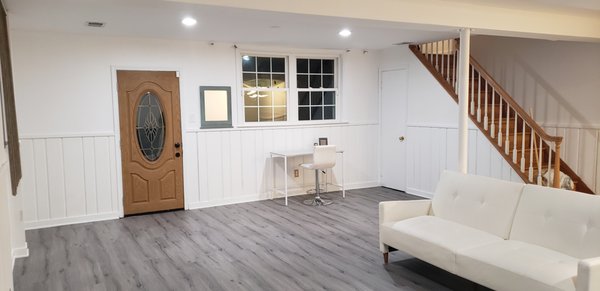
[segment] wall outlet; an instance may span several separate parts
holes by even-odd
[[[298,169],[294,169],[294,177],[296,177],[296,178],[300,176],[300,174]]]

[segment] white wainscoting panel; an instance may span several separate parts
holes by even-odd
[[[407,130],[407,192],[426,197],[432,197],[440,177],[441,172],[446,169],[456,171],[458,167],[458,134],[457,127],[441,125],[429,125],[409,124]],[[510,181],[523,182],[520,177],[496,150],[478,129],[472,128],[469,131],[469,173],[479,175],[487,176]]]
[[[114,218],[118,218],[115,153],[114,138],[111,134],[97,136],[39,137],[25,137],[20,140],[23,174],[23,217],[26,229],[45,227]]]
[[[184,155],[186,207],[190,209],[266,199],[270,198],[273,184],[270,151],[288,151],[311,150],[313,143],[318,141],[318,137],[327,137],[330,144],[334,144],[344,151],[344,175],[347,188],[371,187],[379,185],[378,137],[379,124],[339,124],[337,125],[320,125],[297,127],[287,127],[241,128],[218,130],[188,130],[185,137],[185,148]],[[307,188],[314,187],[314,172],[301,170],[300,164],[309,161],[309,157],[289,158],[287,171],[290,194],[298,194]],[[276,180],[278,187],[282,187],[284,170],[282,158],[275,158]],[[341,159],[337,158],[339,163],[327,177],[330,181],[342,182]],[[292,175],[294,169],[300,169],[300,176],[296,178]]]

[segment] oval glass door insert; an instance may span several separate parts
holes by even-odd
[[[138,145],[145,158],[150,161],[156,161],[160,156],[164,148],[165,136],[165,125],[162,108],[159,99],[153,93],[147,92],[140,99],[136,112],[136,128]]]

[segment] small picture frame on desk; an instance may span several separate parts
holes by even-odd
[[[321,146],[326,145],[328,145],[328,138],[319,138],[319,143],[317,143]]]

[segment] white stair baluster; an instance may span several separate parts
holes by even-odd
[[[471,66],[471,74],[469,80],[469,81],[471,85],[471,96],[470,113],[471,115],[475,115],[475,103],[474,84],[475,82],[473,81],[474,77],[474,68],[475,67]]]
[[[537,179],[537,183],[538,185],[542,185],[542,173],[541,175],[542,167],[542,154],[543,150],[542,137],[540,136],[538,148],[538,167],[537,171],[538,171]]]
[[[513,138],[514,136],[513,145],[513,163],[515,163],[516,164],[518,159],[517,146],[517,133],[518,117],[516,109],[515,111],[515,116],[514,129]]]
[[[507,102],[506,110],[507,114],[506,121],[506,130],[504,147],[505,149],[505,154],[508,155],[509,155],[510,151],[509,132],[510,126],[510,107],[508,103]]]
[[[524,119],[523,118],[522,134],[521,132],[522,142],[522,146],[521,151],[522,151],[520,163],[521,167],[520,168],[522,173],[525,173],[525,167],[526,169],[525,160],[525,149],[526,131],[526,123]]]
[[[443,41],[442,42],[442,60],[440,73],[443,75],[444,75],[445,59],[445,54],[446,40],[445,40]]]
[[[553,173],[553,167],[551,167],[552,163],[552,150],[549,144],[548,146],[548,152],[549,150],[548,157],[548,163],[547,178],[548,176],[547,185],[548,187],[552,187],[553,183],[553,179],[549,179],[551,178],[551,173]],[[552,178],[554,178],[553,176]]]
[[[529,173],[529,181],[533,183],[534,181],[533,161],[534,145],[535,137],[535,133],[532,127],[531,126],[531,131],[530,150],[530,154]]]
[[[494,125],[495,117],[495,97],[493,93],[492,95],[492,103],[491,101],[492,107],[492,113],[491,111],[492,117],[491,126],[490,130],[492,139],[493,137],[494,139],[496,134],[495,129],[495,123]],[[487,115],[488,109],[487,110],[488,105],[488,97],[489,99],[488,91],[488,87],[487,80],[483,80],[485,81],[485,102],[486,106],[485,110],[484,123],[488,125],[488,113]]]
[[[502,118],[503,110],[502,112],[503,101],[501,97],[499,95],[500,106],[499,110],[499,114],[498,121],[499,119],[498,126],[498,135],[497,133],[498,141],[498,146],[501,147],[502,147],[503,138],[502,134],[502,127],[503,121],[502,123]],[[493,87],[493,93],[495,96],[495,90]]]
[[[478,103],[477,110],[477,121],[481,123],[481,90],[481,76],[478,71],[478,85],[477,90],[478,100],[477,105]],[[484,129],[487,130],[488,128],[487,122],[485,122],[484,125]],[[485,108],[486,114],[487,116],[487,103],[486,101]]]

